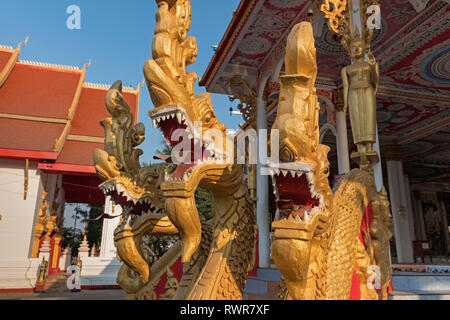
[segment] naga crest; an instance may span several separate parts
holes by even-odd
[[[142,241],[145,236],[155,233],[170,234],[177,234],[177,230],[173,227],[164,211],[164,201],[162,192],[160,188],[163,181],[166,168],[166,163],[141,167],[139,159],[143,152],[136,147],[144,141],[145,128],[142,123],[133,124],[133,116],[122,94],[122,81],[116,81],[106,95],[105,104],[112,117],[102,120],[101,124],[105,131],[105,139],[104,150],[96,149],[94,153],[94,162],[97,174],[105,181],[99,186],[106,196],[110,196],[112,200],[123,208],[123,215],[128,217],[122,220],[115,232],[115,243],[119,257],[124,263],[119,273],[117,281],[127,293],[134,293],[151,280],[150,262],[146,260],[143,252]]]
[[[329,147],[319,144],[319,105],[315,87],[317,71],[316,53],[312,25],[308,22],[302,22],[294,27],[288,38],[285,62],[287,74],[281,77],[281,90],[277,116],[273,129],[278,129],[280,138],[279,163],[269,163],[277,202],[278,218],[272,225],[274,232],[272,255],[275,263],[282,273],[288,298],[298,300],[329,299],[349,299],[354,273],[357,277],[360,285],[361,298],[366,299],[386,298],[386,296],[367,286],[370,268],[377,265],[381,271],[380,288],[385,294],[390,280],[390,266],[387,252],[391,235],[389,231],[389,204],[385,192],[378,192],[373,175],[363,170],[355,169],[344,176],[336,186],[333,194],[328,182],[329,164],[327,157]]]
[[[143,142],[145,134],[144,126],[139,123],[134,126],[130,109],[123,98],[120,80],[113,85],[106,96],[106,106],[112,117],[101,122],[105,130],[105,151],[96,150],[94,154],[96,170],[105,182],[100,186],[104,192],[124,207],[128,217],[115,231],[115,243],[120,258],[125,263],[119,272],[118,281],[122,288],[134,297],[145,297],[157,278],[180,257],[184,264],[183,277],[174,299],[241,299],[248,271],[252,268],[255,257],[256,231],[256,217],[254,203],[247,186],[243,181],[244,167],[225,160],[227,147],[227,129],[216,117],[210,95],[206,93],[195,95],[194,86],[197,76],[195,72],[186,72],[186,67],[194,62],[198,53],[195,37],[188,36],[191,22],[191,4],[189,0],[156,0],[158,7],[152,50],[153,59],[147,60],[144,65],[144,77],[155,108],[149,112],[154,128],[158,127],[173,150],[172,154],[164,159],[172,165],[141,166],[138,159],[142,152],[137,146]],[[181,241],[177,243],[152,266],[146,261],[141,244],[143,235],[178,235]],[[195,194],[198,187],[211,191],[214,201],[214,217],[206,223],[197,210]]]
[[[145,79],[155,108],[149,112],[154,127],[160,129],[168,143],[180,158],[172,159],[173,169],[167,174],[162,188],[166,199],[166,209],[171,220],[179,230],[183,245],[183,262],[188,262],[200,244],[201,236],[200,222],[193,195],[199,185],[210,190],[209,185],[214,184],[216,189],[210,192],[217,192],[221,185],[225,186],[243,176],[237,167],[233,169],[231,165],[224,164],[226,145],[226,128],[216,117],[210,95],[206,93],[196,95],[194,91],[194,82],[198,79],[195,72],[186,73],[185,68],[194,61],[198,53],[195,38],[187,35],[191,21],[191,3],[186,0],[176,1],[158,1],[157,23],[153,40],[153,59],[145,62],[144,69]],[[180,147],[185,149],[180,156]]]
[[[285,61],[286,69],[286,75],[280,77],[281,83],[281,89],[277,117],[272,129],[279,131],[280,144],[279,163],[270,163],[269,167],[272,173],[277,201],[277,206],[281,214],[286,218],[296,222],[304,237],[311,238],[314,234],[324,232],[332,202],[332,192],[328,182],[329,164],[327,157],[329,147],[319,143],[319,105],[315,87],[317,73],[316,52],[312,27],[310,23],[303,22],[294,26],[288,38]],[[274,227],[282,225],[285,220],[284,219],[274,223]]]

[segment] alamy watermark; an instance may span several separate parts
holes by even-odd
[[[177,165],[194,163],[197,164],[212,161],[219,164],[258,164],[258,158],[260,164],[265,165],[272,163],[279,163],[279,149],[280,145],[279,136],[279,131],[275,129],[270,130],[270,157],[268,154],[268,129],[262,129],[257,130],[249,129],[245,131],[240,130],[233,134],[228,133],[224,135],[223,131],[215,129],[210,129],[202,132],[202,122],[196,120],[193,127],[193,134],[190,130],[182,129],[174,130],[170,138],[175,144],[172,150],[171,157],[172,163]],[[264,175],[268,175],[270,172],[260,172]]]
[[[366,284],[369,289],[372,290],[374,289],[379,290],[381,289],[381,270],[379,266],[375,265],[372,265],[367,268],[366,273],[369,274]]]
[[[67,19],[66,21],[66,25],[69,30],[80,30],[81,28],[81,10],[79,6],[77,5],[71,5],[67,7],[66,12],[66,13],[70,15]]]
[[[372,30],[375,29],[381,29],[381,10],[379,5],[372,5],[367,8],[367,14],[370,15],[366,23],[368,28]]]
[[[67,273],[72,273],[70,277],[67,280],[66,284],[68,289],[71,290],[81,290],[81,270],[79,266],[77,265],[70,265],[67,269]]]

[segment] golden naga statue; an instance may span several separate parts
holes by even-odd
[[[328,183],[329,167],[327,156],[329,148],[319,143],[319,104],[314,85],[317,74],[316,52],[312,26],[309,22],[302,22],[294,27],[288,38],[285,62],[287,74],[281,77],[281,91],[277,117],[272,129],[278,129],[280,140],[279,163],[269,163],[279,212],[281,218],[273,223],[274,235],[272,254],[275,263],[282,273],[287,292],[286,299],[304,300],[329,299],[349,299],[353,284],[353,274],[357,275],[360,295],[361,299],[386,299],[388,286],[391,278],[391,270],[388,250],[389,240],[392,236],[389,231],[390,217],[389,204],[385,190],[378,192],[372,175],[367,171],[355,169],[342,178],[333,193]],[[366,119],[353,118],[357,128],[365,125],[357,122]]]
[[[241,299],[248,271],[253,269],[256,246],[256,218],[254,204],[247,186],[243,181],[244,167],[225,160],[226,128],[216,117],[209,94],[194,95],[194,86],[197,76],[194,72],[186,73],[185,67],[194,62],[197,55],[197,47],[195,38],[187,36],[191,21],[191,5],[189,0],[155,0],[158,4],[157,21],[153,44],[153,60],[148,60],[144,66],[145,79],[155,108],[149,112],[155,126],[161,130],[168,143],[175,149],[183,145],[192,147],[191,152],[183,153],[182,163],[167,158],[166,162],[174,162],[169,167],[165,164],[141,167],[138,158],[143,152],[136,147],[144,141],[145,131],[143,124],[133,125],[130,109],[122,97],[120,80],[112,86],[106,97],[106,106],[112,117],[101,122],[105,130],[105,151],[95,150],[94,159],[97,172],[105,182],[100,186],[105,194],[111,196],[115,202],[123,207],[126,215],[115,232],[115,243],[119,257],[124,263],[118,275],[118,282],[131,299],[143,299],[154,296],[153,289],[162,274],[181,256],[184,265],[183,276],[173,299]],[[142,238],[147,235],[163,236],[177,234],[181,241],[172,246],[162,258],[152,265],[146,259],[142,246]],[[209,222],[202,221],[196,207],[195,192],[198,187],[209,190],[214,196],[214,216]]]
[[[342,69],[342,76],[344,92],[344,112],[349,107],[349,113],[351,122],[354,141],[358,148],[358,153],[351,156],[362,166],[366,165],[368,161],[373,163],[378,161],[378,155],[373,149],[373,145],[376,141],[376,93],[378,89],[379,77],[379,67],[372,53],[368,52],[368,62],[363,61],[367,50],[366,42],[360,37],[358,29],[356,29],[355,34],[350,43],[350,54],[354,63]]]

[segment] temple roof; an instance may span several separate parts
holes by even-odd
[[[95,175],[93,164],[93,152],[95,148],[103,148],[104,136],[104,131],[98,122],[110,116],[105,106],[105,96],[110,86],[105,85],[85,83],[86,65],[82,68],[16,60],[0,88],[0,157],[19,158],[26,158],[43,161],[39,164],[40,169],[54,173]],[[140,89],[124,88],[122,93],[137,121]],[[7,66],[14,52],[19,53],[9,47],[0,47],[0,75]]]

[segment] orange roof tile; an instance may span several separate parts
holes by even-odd
[[[72,122],[72,127],[70,134],[75,135],[79,135],[99,137],[104,137],[104,130],[99,123],[102,120],[111,116],[108,112],[105,106],[105,97],[109,88],[98,88],[83,86],[76,113]],[[123,93],[123,97],[130,107],[132,113],[134,114],[136,109],[137,99],[136,92],[128,92],[124,90]]]
[[[72,141],[68,140],[64,145],[63,149],[57,159],[56,163],[87,166],[93,166],[93,153],[96,148],[103,149],[103,143]]]
[[[71,70],[60,68],[42,66],[23,63],[17,63],[8,78],[6,82],[0,90],[0,113],[64,119],[67,119],[68,113],[71,106],[82,74],[82,70]]]
[[[54,147],[56,142],[64,128],[65,124],[50,123],[22,120],[0,118],[0,148],[8,149],[27,150],[38,151],[53,152]]]
[[[5,50],[5,51],[0,49],[0,72],[2,71],[8,62],[13,53],[13,52],[9,50]]]

